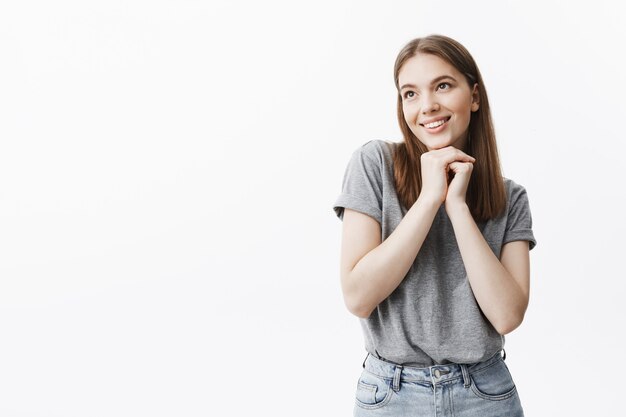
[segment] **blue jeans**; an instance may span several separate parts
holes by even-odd
[[[357,383],[354,416],[433,417],[523,417],[523,411],[513,379],[499,351],[487,361],[470,364],[456,364],[436,365],[424,368],[402,366],[368,354],[363,365],[364,368]]]

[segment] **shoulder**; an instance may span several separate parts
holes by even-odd
[[[509,208],[517,203],[527,201],[527,192],[525,187],[519,183],[509,178],[503,177],[505,188],[507,193],[507,197]]]
[[[397,143],[392,142],[378,139],[367,141],[354,152],[358,152],[364,155],[373,161],[377,163],[382,163],[391,160],[393,153],[393,151]]]
[[[504,184],[508,194],[511,195],[519,194],[521,192],[526,192],[526,190],[524,186],[517,182],[509,178],[505,177],[503,177]]]

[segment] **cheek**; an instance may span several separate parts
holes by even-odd
[[[416,111],[414,110],[414,106],[408,105],[404,104],[406,105],[403,105],[403,112],[405,121],[410,125],[416,123]]]
[[[458,131],[461,131],[465,129],[469,124],[469,114],[462,113],[457,113],[457,119],[455,125],[457,126],[455,126]]]
[[[459,113],[463,113],[471,107],[471,96],[466,92],[462,91],[456,90],[451,92],[444,98],[442,98],[442,102],[449,108]]]
[[[471,116],[471,106],[467,106],[465,102],[454,107],[454,111],[457,116],[457,120],[465,123],[466,121],[468,124]]]

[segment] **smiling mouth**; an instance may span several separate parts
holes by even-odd
[[[419,124],[422,126],[428,129],[435,129],[446,123],[450,120],[451,116],[448,116],[447,118],[439,120],[438,121],[426,124]]]

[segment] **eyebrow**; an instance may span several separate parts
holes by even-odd
[[[458,81],[453,77],[449,75],[442,75],[437,77],[430,82],[430,85],[432,85],[443,79],[450,79],[456,81],[454,82]],[[417,89],[417,87],[413,84],[405,84],[400,88],[400,92],[401,91],[406,88],[413,88]]]

